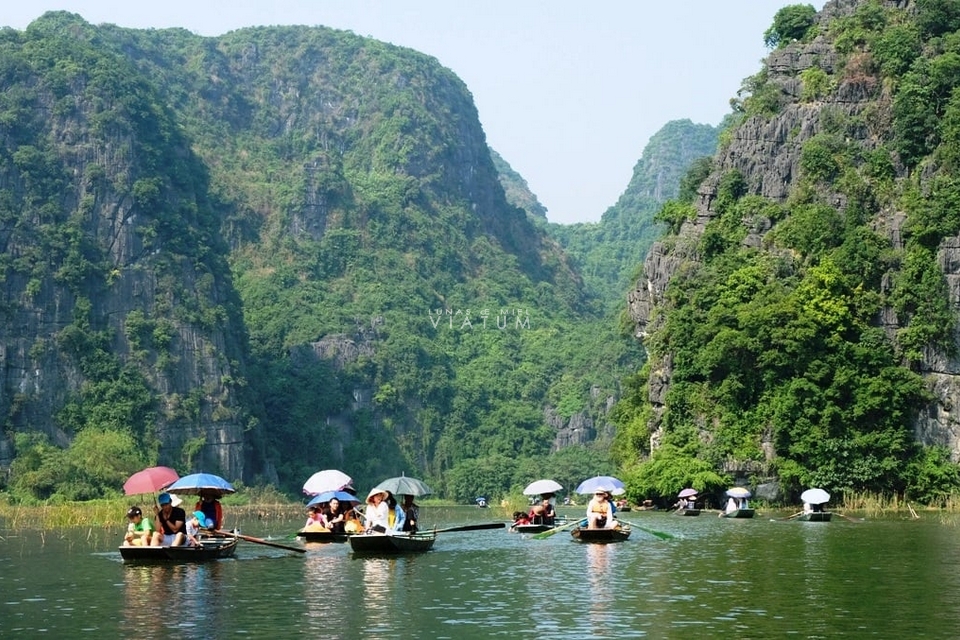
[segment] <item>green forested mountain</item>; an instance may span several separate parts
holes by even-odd
[[[490,149],[491,156],[501,184],[504,190],[507,202],[524,210],[535,222],[546,223],[547,210],[530,190],[526,180],[520,175],[494,150]]]
[[[635,168],[631,180],[617,202],[604,213],[599,223],[584,223],[569,225],[550,224],[549,231],[558,241],[579,269],[589,290],[597,295],[605,311],[619,314],[624,307],[624,294],[636,276],[638,268],[652,243],[662,233],[663,227],[653,219],[664,202],[677,196],[682,178],[697,160],[704,167],[717,149],[718,129],[709,125],[697,125],[688,120],[669,122],[651,138]]]
[[[745,81],[737,106],[739,122],[722,136],[720,151],[694,196],[670,201],[657,215],[670,229],[651,249],[630,299],[630,312],[650,358],[629,382],[616,412],[618,459],[627,467],[633,496],[669,495],[684,485],[712,491],[734,481],[761,484],[765,496],[790,497],[808,486],[821,486],[841,496],[865,492],[936,502],[960,488],[953,409],[958,401],[957,259],[960,242],[958,147],[960,124],[960,4],[928,0],[907,3],[865,0],[827,3],[820,14],[807,4],[781,9],[764,38],[773,50],[759,73]]]
[[[497,495],[545,473],[567,483],[610,469],[606,451],[614,434],[605,418],[632,346],[591,330],[599,316],[583,281],[560,247],[505,197],[466,86],[431,57],[343,32],[305,27],[250,28],[209,39],[181,30],[140,31],[86,23],[80,16],[54,11],[20,31],[0,32],[0,203],[3,213],[7,372],[1,406],[7,423],[0,464],[12,463],[7,487],[19,498],[92,497],[118,487],[124,474],[151,463],[214,472],[250,483],[273,483],[293,492],[317,468],[344,467],[361,486],[400,472],[424,477],[444,495],[467,500],[480,493]]]

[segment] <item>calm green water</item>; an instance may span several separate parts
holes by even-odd
[[[115,548],[123,530],[119,517],[116,532],[79,530],[27,535],[0,530],[0,637],[86,635],[99,638],[237,637],[410,638],[533,637],[766,638],[789,637],[947,638],[960,636],[960,528],[929,514],[918,520],[811,523],[770,521],[785,514],[762,513],[752,520],[726,520],[705,513],[696,519],[642,512],[623,515],[643,526],[676,535],[666,542],[637,530],[626,543],[607,546],[576,544],[566,532],[538,541],[502,530],[440,534],[433,552],[400,558],[353,558],[347,544],[314,545],[303,555],[241,541],[236,559],[191,566],[133,566],[122,563]],[[441,527],[501,519],[506,515],[494,509],[424,509],[421,520]],[[245,534],[299,546],[299,542],[282,540],[301,523],[240,523]]]

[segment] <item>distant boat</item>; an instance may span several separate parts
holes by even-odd
[[[832,513],[827,511],[814,511],[812,512],[804,513],[796,517],[796,520],[810,522],[827,522],[831,521]]]
[[[731,518],[753,518],[755,514],[755,510],[752,508],[743,508],[731,511],[727,511],[721,512],[720,517]]]
[[[749,507],[748,499],[752,496],[751,492],[747,489],[743,487],[733,487],[726,492],[728,499],[725,509],[720,513],[720,517],[735,518],[752,518],[755,514],[755,510]]]
[[[486,497],[481,496],[474,499],[478,507],[484,508],[488,507],[488,502]]]

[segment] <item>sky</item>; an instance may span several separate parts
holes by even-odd
[[[623,193],[650,137],[672,120],[689,119],[695,123],[718,125],[745,79],[759,71],[767,51],[762,38],[779,9],[797,0],[532,0],[165,0],[146,2],[125,0],[7,0],[0,11],[0,25],[20,30],[48,10],[67,10],[94,24],[109,23],[132,28],[182,27],[202,36],[216,36],[247,26],[291,25],[328,26],[430,54],[461,78],[472,93],[488,143],[527,181],[553,223],[595,222]],[[825,0],[815,0],[814,7],[821,9]]]

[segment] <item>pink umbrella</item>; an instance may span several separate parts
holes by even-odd
[[[159,492],[179,479],[177,472],[171,468],[163,466],[157,466],[144,469],[135,473],[124,483],[123,487],[125,495],[134,495]]]
[[[686,488],[679,492],[678,497],[682,498],[691,497],[697,495],[698,491],[692,488]]]

